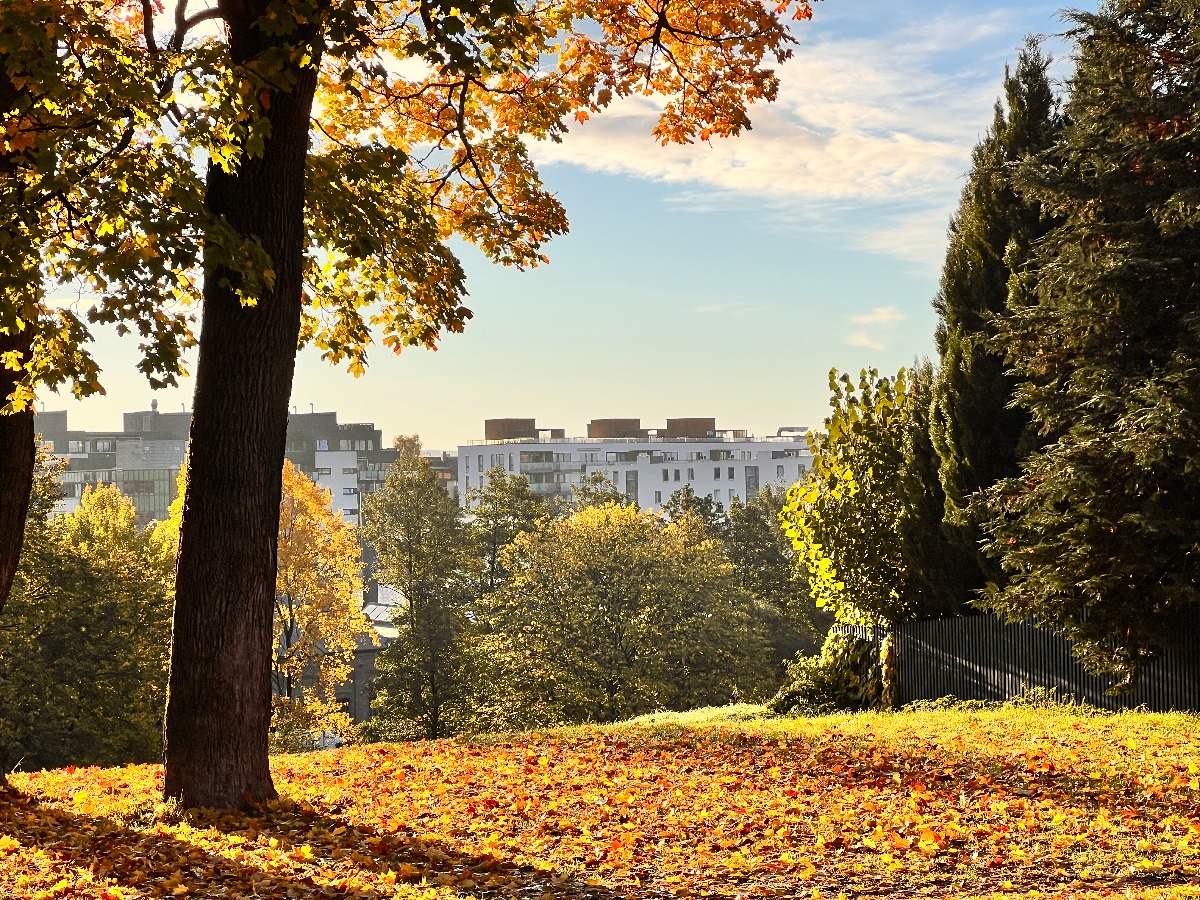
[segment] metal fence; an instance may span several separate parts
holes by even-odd
[[[1055,689],[1061,698],[1072,694],[1077,701],[1112,710],[1144,706],[1154,711],[1200,710],[1200,622],[1181,630],[1179,644],[1146,666],[1135,690],[1116,696],[1107,694],[1112,679],[1088,674],[1074,657],[1070,642],[1053,633],[1027,624],[1008,624],[990,615],[905,622],[893,629],[898,703],[937,699],[951,694],[959,699],[1006,700],[1030,688]]]

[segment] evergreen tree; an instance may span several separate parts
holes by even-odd
[[[1048,623],[1076,642],[1077,653],[1091,670],[1116,674],[1125,686],[1196,608],[1200,593],[1200,562],[1195,531],[1200,515],[1200,188],[1200,10],[1192,0],[1111,0],[1096,14],[1074,13],[1079,56],[1066,111],[1069,121],[1059,144],[1020,167],[1015,188],[1061,219],[1035,250],[1036,304],[1015,308],[998,333],[1021,380],[1018,396],[1049,443],[1026,460],[1021,475],[1004,480],[988,491],[991,547],[1009,575],[1008,584],[988,597],[990,607],[1012,617]]]
[[[897,532],[906,569],[904,591],[907,605],[922,617],[933,617],[968,614],[972,593],[970,581],[978,554],[977,548],[965,546],[943,520],[947,501],[940,479],[941,460],[935,449],[932,436],[936,375],[929,360],[915,362],[909,373],[909,391],[912,396],[902,438],[903,471],[897,482],[903,501]]]
[[[961,603],[1001,576],[998,565],[978,550],[983,531],[969,509],[972,497],[1001,478],[1015,475],[1026,449],[1029,412],[1013,405],[1016,382],[1007,372],[1002,349],[993,345],[1000,319],[1006,315],[1010,279],[1027,268],[1032,247],[1049,227],[1040,204],[1010,184],[1007,166],[1049,147],[1063,127],[1058,105],[1047,76],[1050,60],[1030,38],[1019,56],[1015,74],[1006,69],[1004,83],[1005,103],[997,101],[990,130],[974,150],[972,170],[951,223],[939,293],[933,304],[940,318],[935,337],[941,364],[935,381],[929,432],[940,461],[939,475],[945,499],[946,532],[956,547],[962,574],[955,579],[964,593]]]

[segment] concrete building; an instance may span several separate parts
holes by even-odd
[[[697,495],[709,495],[727,509],[734,498],[744,501],[769,483],[792,484],[806,473],[812,460],[807,444],[807,427],[781,427],[775,435],[759,438],[737,429],[718,429],[714,418],[669,419],[663,429],[643,428],[639,419],[598,419],[589,423],[586,437],[566,437],[563,429],[538,429],[534,419],[487,420],[484,440],[458,446],[459,495],[464,503],[467,492],[486,483],[488,470],[499,465],[508,473],[526,476],[534,493],[545,498],[571,498],[571,488],[593,473],[600,473],[640,507],[659,510],[674,492],[689,484]]]
[[[113,484],[134,502],[140,524],[165,518],[175,493],[177,475],[186,455],[191,416],[190,412],[159,412],[157,401],[152,401],[151,409],[123,414],[123,430],[110,432],[73,431],[69,428],[67,411],[41,412],[35,421],[45,449],[68,462],[60,480],[65,495],[56,508],[59,513],[74,511],[86,485]],[[371,423],[339,423],[335,412],[298,413],[294,410],[288,422],[286,457],[322,487],[330,489],[333,508],[341,513],[346,521],[359,522],[361,496],[379,489],[388,469],[399,457],[399,451],[384,445],[382,432]],[[457,488],[457,460],[445,453],[429,457],[442,484],[454,495]]]

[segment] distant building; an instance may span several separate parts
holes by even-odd
[[[714,418],[669,419],[662,429],[643,428],[639,419],[598,419],[589,423],[586,437],[565,437],[564,429],[538,429],[534,419],[487,420],[484,440],[458,446],[458,493],[464,503],[467,492],[486,483],[488,470],[500,465],[507,473],[525,475],[533,492],[544,498],[571,498],[571,488],[593,473],[600,473],[641,508],[660,509],[674,492],[689,484],[697,495],[709,495],[727,509],[734,497],[745,501],[768,483],[792,484],[804,475],[811,464],[806,427],[781,427],[775,435],[757,438],[739,429],[718,429]]]
[[[188,412],[160,413],[157,401],[152,401],[150,410],[125,413],[121,432],[70,431],[67,411],[41,412],[35,422],[46,450],[68,462],[60,480],[65,495],[56,508],[58,514],[75,510],[86,485],[113,484],[134,502],[140,524],[165,519],[175,494],[177,475],[186,455],[191,416]],[[320,486],[331,490],[332,506],[348,521],[359,522],[361,495],[376,491],[385,479],[387,468],[399,458],[399,451],[384,445],[381,431],[371,423],[338,423],[336,412],[293,413],[289,418],[286,443],[286,457]],[[445,453],[429,458],[441,482],[454,497],[457,486],[457,460]]]

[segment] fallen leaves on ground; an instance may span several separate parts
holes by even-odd
[[[156,767],[63,770],[15,776],[0,800],[0,896],[14,900],[130,900],[170,896],[324,900],[467,896],[615,900],[619,898],[894,897],[1200,897],[1200,719],[1148,715],[1088,716],[1063,711],[975,711],[942,711],[703,726],[666,723],[558,732],[490,741],[375,745],[274,759],[275,779],[284,799],[254,813],[178,812],[158,802],[162,772]]]

